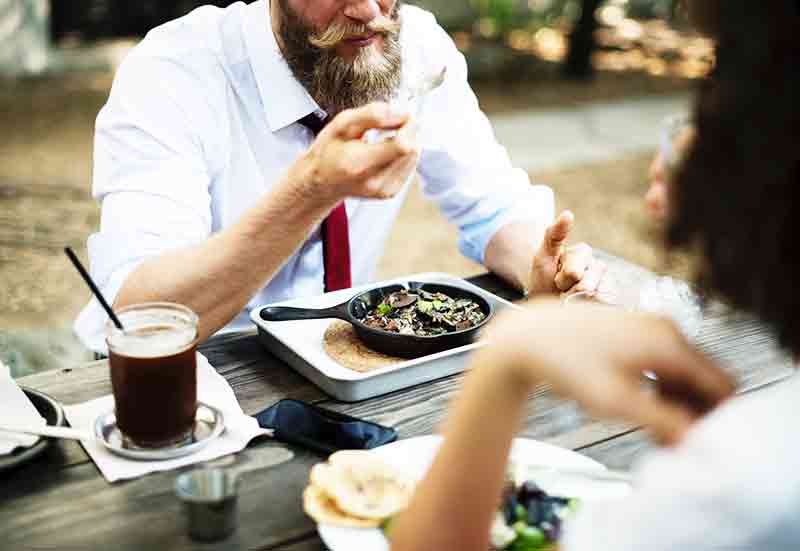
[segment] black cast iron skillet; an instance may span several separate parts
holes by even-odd
[[[408,282],[405,286],[398,284],[370,289],[355,296],[346,302],[327,309],[310,309],[268,306],[261,309],[260,316],[263,320],[271,322],[336,318],[351,323],[360,339],[371,349],[392,356],[406,358],[415,358],[470,344],[474,341],[476,335],[492,316],[493,312],[492,305],[483,297],[473,292],[452,285],[415,282]],[[412,292],[419,289],[434,293],[441,292],[456,300],[464,298],[475,301],[486,316],[482,322],[471,328],[435,336],[402,335],[398,333],[371,328],[363,323],[368,311],[380,303],[388,295],[394,292],[405,290]]]

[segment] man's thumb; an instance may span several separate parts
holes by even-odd
[[[554,257],[558,256],[564,243],[567,239],[574,223],[574,214],[570,211],[564,211],[559,215],[554,224],[549,227],[546,231],[541,251],[544,254]]]

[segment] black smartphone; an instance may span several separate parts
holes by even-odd
[[[255,416],[261,427],[274,430],[274,437],[278,440],[310,449],[325,454],[329,454],[346,449],[371,449],[397,440],[397,433],[395,429],[309,404],[298,400],[283,399]]]

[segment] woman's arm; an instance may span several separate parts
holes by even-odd
[[[530,387],[527,381],[515,374],[512,361],[508,358],[495,365],[497,355],[494,351],[478,357],[473,365],[473,373],[468,379],[447,424],[445,441],[432,467],[413,499],[409,514],[401,517],[392,539],[392,551],[409,551],[434,550],[486,551],[489,547],[489,525],[496,511],[505,477],[506,466],[511,440],[518,426]]]
[[[699,404],[714,406],[733,393],[733,384],[726,374],[692,349],[672,324],[656,317],[628,313],[604,306],[576,306],[564,309],[555,301],[539,301],[529,310],[503,317],[491,327],[492,345],[480,351],[445,427],[445,441],[428,474],[420,484],[408,511],[401,516],[392,537],[392,551],[454,550],[465,551],[487,551],[490,524],[499,503],[511,441],[521,418],[526,399],[537,382],[549,382],[555,391],[578,402],[593,415],[623,419],[647,427],[664,443],[676,443],[701,412],[692,408]],[[680,388],[680,393],[663,394],[642,388],[642,371],[653,370],[671,391]]]

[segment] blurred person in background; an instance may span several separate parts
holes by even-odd
[[[670,182],[689,148],[694,134],[691,119],[688,115],[676,115],[667,120],[661,139],[661,146],[650,166],[648,173],[649,187],[645,197],[645,203],[648,211],[659,221],[668,218],[668,199]],[[699,32],[714,40],[717,31],[720,6],[719,2],[685,1],[680,3],[679,8],[683,14]]]
[[[424,193],[460,231],[460,251],[524,291],[536,294],[597,290],[607,268],[595,259],[587,244],[565,246],[574,219],[568,212],[555,219],[553,194],[548,187],[531,186],[526,172],[512,166],[468,84],[465,59],[430,13],[396,0],[259,0],[248,5],[239,2],[223,10],[207,6],[151,31],[119,67],[108,101],[97,118],[94,158],[94,194],[102,208],[100,229],[88,242],[92,275],[115,308],[153,300],[183,303],[199,314],[201,340],[219,331],[249,328],[251,307],[370,282],[387,237],[416,171],[420,173]],[[76,331],[89,348],[103,352],[105,315],[94,298],[76,320]],[[424,77],[439,74],[444,66],[447,75],[441,87],[407,105],[381,103],[410,96]],[[396,132],[395,138],[376,142],[364,138],[371,128]],[[422,236],[408,235],[409,247]]]
[[[562,551],[793,550],[800,546],[800,440],[796,437],[800,376],[795,374],[780,384],[730,401],[734,382],[709,360],[693,349],[673,324],[661,319],[596,305],[561,306],[553,301],[537,300],[526,311],[501,318],[491,330],[493,343],[477,354],[463,390],[446,424],[444,444],[408,509],[393,528],[392,551],[443,549],[483,551],[489,547],[489,528],[499,503],[512,438],[525,410],[524,404],[537,384],[549,383],[556,392],[581,404],[590,413],[647,427],[663,447],[646,455],[636,469],[632,494],[612,502],[584,503],[566,525],[559,545]],[[800,49],[800,4],[795,0],[767,2],[728,2],[717,18],[716,72],[702,83],[694,114],[694,136],[669,191],[668,244],[700,252],[698,282],[706,289],[755,314],[775,330],[782,344],[796,357],[800,352],[800,292],[795,284],[800,266],[799,225],[800,154],[796,145],[800,124],[800,73],[796,70]],[[644,370],[658,374],[657,393],[642,385]]]
[[[668,216],[668,202],[669,188],[679,168],[691,146],[694,134],[693,126],[689,117],[677,115],[667,120],[663,132],[660,149],[650,166],[648,171],[649,185],[645,200],[648,211],[658,220],[665,220]]]

